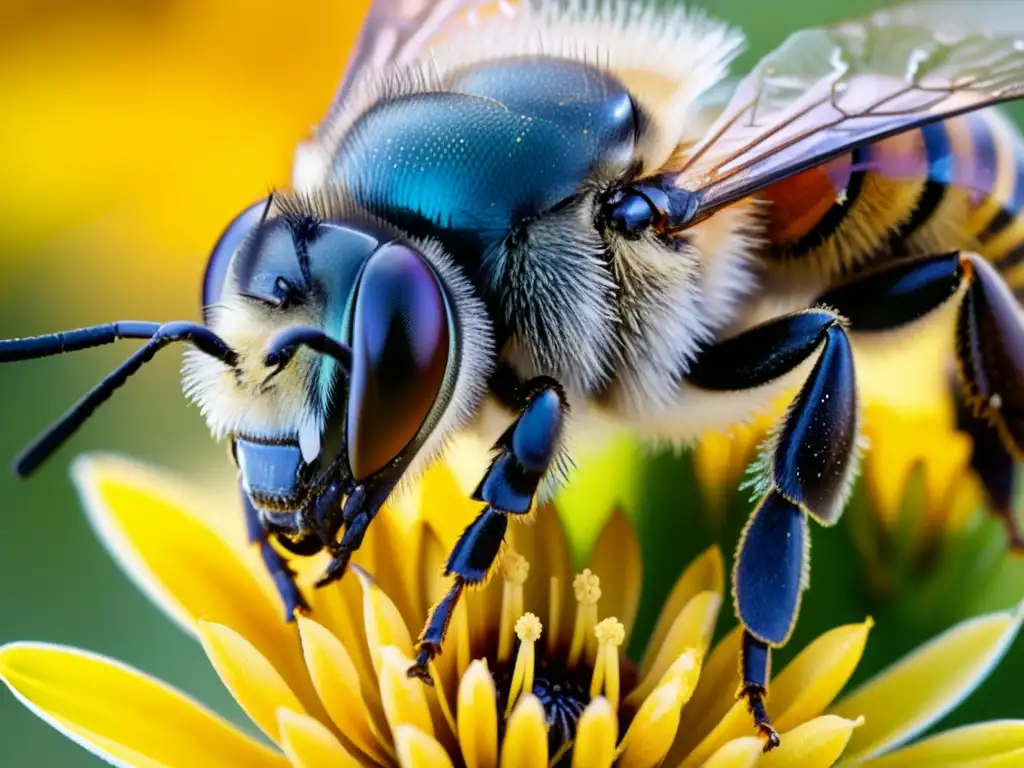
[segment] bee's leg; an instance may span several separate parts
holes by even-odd
[[[431,660],[441,653],[446,633],[454,611],[465,589],[485,582],[498,558],[508,525],[508,515],[520,515],[529,513],[540,482],[551,466],[557,453],[567,404],[561,387],[551,379],[537,378],[524,386],[523,408],[516,420],[495,445],[497,454],[474,494],[474,498],[488,503],[458,540],[448,558],[444,575],[455,577],[451,589],[432,609],[419,639],[416,662],[408,671],[409,676],[431,682],[428,666]]]
[[[1010,549],[1017,553],[1024,553],[1024,531],[1018,518],[1013,503],[1017,475],[1016,462],[1005,446],[997,431],[988,423],[975,417],[971,410],[962,400],[961,392],[957,391],[953,393],[957,400],[957,428],[971,438],[972,446],[971,465],[982,482],[993,514],[1003,524]]]
[[[387,479],[381,478],[376,481],[355,486],[342,508],[341,521],[336,520],[323,532],[330,537],[327,547],[331,552],[332,559],[321,578],[317,581],[316,586],[321,587],[339,579],[344,575],[352,556],[360,547],[371,522],[397,483],[401,472],[387,474]],[[335,544],[333,538],[340,527],[339,522],[345,526],[341,541]]]
[[[994,267],[975,253],[953,252],[893,264],[825,293],[819,301],[847,317],[852,332],[888,331],[913,322],[952,300],[960,303],[956,324],[956,353],[961,394],[968,409],[968,417],[989,432],[994,429],[1005,450],[1000,451],[989,433],[975,443],[975,466],[980,468],[978,461],[996,460],[980,474],[1014,547],[1024,546],[1024,539],[1011,507],[1013,460],[1024,458],[1024,316],[1016,298]]]
[[[764,750],[769,751],[779,745],[780,741],[778,735],[772,726],[764,704],[770,672],[770,648],[768,644],[758,639],[748,631],[744,631],[741,646],[741,687],[739,696],[745,699],[757,729],[765,740]]]
[[[259,512],[243,489],[241,494],[248,538],[250,542],[258,544],[261,556],[285,605],[285,613],[286,621],[292,621],[296,611],[308,611],[308,605],[295,582],[294,574],[283,557],[275,550],[269,539],[269,532],[261,520]]]
[[[764,447],[761,482],[762,499],[749,519],[739,542],[733,574],[733,589],[736,612],[745,629],[743,648],[743,684],[739,693],[747,702],[759,731],[766,737],[766,751],[779,744],[763,703],[767,690],[770,648],[785,645],[795,624],[808,572],[808,513],[827,526],[835,523],[841,514],[856,466],[857,407],[853,357],[850,343],[839,317],[829,310],[809,310],[774,319],[702,352],[685,378],[700,389],[723,391],[757,388],[797,369],[802,363],[816,357],[815,364],[779,427]]]

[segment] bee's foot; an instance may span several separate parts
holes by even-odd
[[[764,738],[765,742],[763,748],[763,752],[767,753],[777,748],[780,744],[780,738],[777,732],[770,724],[766,723],[756,723],[756,727],[760,736]]]
[[[763,751],[767,753],[779,746],[780,738],[776,730],[772,727],[770,718],[764,705],[765,687],[757,684],[749,684],[741,691],[740,696],[746,700],[748,706],[748,710],[753,717],[755,727],[759,734],[765,741]]]
[[[429,671],[428,666],[434,655],[434,651],[433,646],[422,646],[417,656],[416,662],[407,670],[407,676],[410,678],[418,679],[427,685],[432,686],[435,684]]]

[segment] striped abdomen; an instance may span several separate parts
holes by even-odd
[[[960,249],[977,250],[1002,269],[1012,284],[1024,285],[1024,141],[1015,127],[996,110],[982,110],[916,129],[879,141],[771,186],[764,195],[773,202],[768,226],[773,256],[784,261],[797,261],[836,274],[891,255],[914,255]]]

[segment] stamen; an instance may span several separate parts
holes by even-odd
[[[557,650],[557,645],[560,634],[560,628],[562,608],[560,579],[555,576],[551,576],[549,583],[549,633],[547,637],[547,652],[549,657],[554,657]]]
[[[598,646],[596,662],[594,668],[590,690],[591,700],[602,694],[602,689],[613,709],[617,710],[620,696],[619,650],[625,639],[625,626],[614,617],[603,619],[595,626],[594,633]]]
[[[523,614],[524,600],[523,586],[529,575],[529,563],[524,557],[510,549],[504,555],[501,566],[504,578],[499,630],[499,641],[498,658],[499,662],[507,662],[510,658],[514,642],[513,622]]]
[[[587,657],[592,661],[596,656],[596,640],[591,633],[597,623],[597,604],[601,595],[599,576],[586,569],[574,578],[573,586],[577,603],[576,616],[567,664],[568,669],[575,669],[586,645]]]
[[[532,613],[525,613],[517,621],[515,625],[515,632],[520,642],[510,685],[505,717],[509,717],[519,697],[522,692],[532,692],[534,684],[535,658],[535,645],[542,633],[542,624],[536,615]]]

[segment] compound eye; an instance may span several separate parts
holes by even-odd
[[[406,245],[393,244],[382,247],[370,258],[360,279],[354,311],[352,339],[352,363],[348,404],[347,435],[350,465],[355,479],[360,481],[373,474],[401,455],[418,436],[442,388],[448,363],[450,334],[447,308],[440,284],[433,270],[419,253]]]
[[[264,199],[243,210],[227,227],[221,235],[211,252],[204,277],[202,296],[204,318],[208,323],[210,308],[219,302],[223,291],[231,260],[238,248],[249,234],[262,220],[267,207],[268,200]]]
[[[653,226],[659,217],[659,213],[649,197],[633,188],[625,187],[614,191],[608,198],[604,205],[603,216],[608,227],[628,238],[636,238]]]

